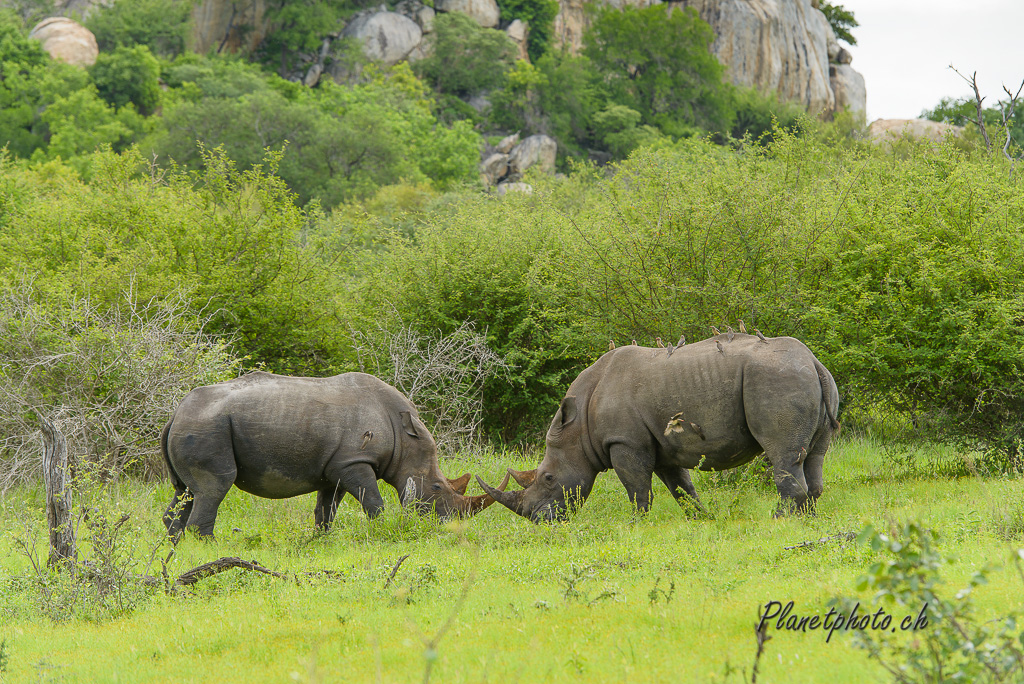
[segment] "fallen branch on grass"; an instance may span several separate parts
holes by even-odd
[[[394,579],[400,567],[404,561],[408,558],[410,554],[406,554],[399,558],[392,570],[384,585],[384,589],[387,589]]]
[[[278,578],[287,579],[286,575],[269,569],[263,566],[256,561],[246,561],[236,557],[224,557],[196,567],[180,575],[174,583],[179,586],[189,586],[206,577],[234,568],[240,568],[271,575]]]
[[[794,545],[782,547],[786,550],[789,550],[814,546],[814,545],[831,541],[851,541],[855,539],[857,535],[853,532],[842,532],[815,540],[804,541]]]

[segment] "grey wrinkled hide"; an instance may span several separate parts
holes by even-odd
[[[783,503],[779,510],[812,509],[823,488],[822,462],[838,424],[834,419],[839,399],[834,379],[804,344],[790,337],[769,338],[766,344],[753,335],[737,333],[730,343],[725,335],[677,348],[670,356],[668,350],[626,345],[607,352],[572,383],[548,431],[546,453],[531,485],[522,491],[498,493],[497,500],[519,514],[536,521],[564,518],[570,502],[583,503],[600,471],[614,469],[631,499],[641,511],[650,508],[653,474],[658,476],[678,500],[689,497],[700,506],[688,469],[721,470],[743,465],[764,451],[774,470],[775,482]]]
[[[212,534],[218,507],[232,485],[263,498],[286,498],[318,491],[315,516],[317,527],[328,528],[344,493],[352,494],[370,517],[378,515],[384,504],[376,482],[380,478],[398,490],[404,504],[415,500],[419,508],[435,507],[441,517],[457,512],[469,505],[439,470],[434,440],[419,418],[414,405],[397,390],[369,374],[349,373],[326,378],[289,377],[257,372],[233,380],[197,388],[186,396],[163,431],[162,445],[176,493],[164,517],[170,535],[177,535],[186,524],[202,535]],[[193,499],[185,497],[186,487]]]

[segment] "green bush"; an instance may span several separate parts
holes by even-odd
[[[441,125],[432,112],[432,104],[423,85],[403,63],[389,70],[365,69],[367,82],[344,87],[328,82],[311,91],[273,76],[265,78],[251,68],[235,63],[181,64],[167,70],[172,81],[183,84],[171,96],[175,101],[164,109],[165,130],[148,141],[146,148],[195,169],[204,163],[195,142],[211,146],[222,145],[228,156],[243,169],[259,163],[267,149],[283,150],[278,173],[298,195],[301,204],[316,199],[325,207],[372,194],[378,187],[404,180],[412,182],[430,180],[442,188],[476,178],[480,138],[467,124]]]
[[[503,84],[505,72],[513,65],[515,50],[514,44],[503,32],[480,27],[472,18],[458,12],[439,14],[434,21],[433,51],[429,56],[416,62],[415,69],[424,81],[439,92],[466,97],[499,87]]]
[[[189,27],[192,3],[187,0],[115,0],[111,5],[100,4],[90,13],[85,25],[95,36],[101,53],[114,51],[118,47],[146,46],[154,54],[171,60],[184,51]]]
[[[106,102],[119,109],[130,103],[134,105],[141,115],[151,115],[160,102],[160,64],[145,44],[132,47],[116,47],[112,53],[100,53],[95,63],[88,69],[99,94]]]
[[[607,82],[611,100],[641,113],[642,123],[653,126],[674,137],[693,134],[698,130],[719,131],[727,129],[731,116],[728,99],[728,89],[722,81],[724,68],[709,50],[715,34],[710,26],[699,17],[693,8],[667,9],[660,4],[645,9],[625,8],[621,10],[606,8],[599,13],[584,37],[585,53]]]

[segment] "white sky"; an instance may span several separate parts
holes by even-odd
[[[867,94],[867,122],[880,118],[917,118],[922,110],[932,108],[943,96],[958,97],[971,95],[971,87],[947,67],[951,64],[968,77],[975,71],[985,106],[995,106],[997,99],[1006,97],[1002,90],[1003,83],[1015,92],[1024,78],[1024,0],[831,0],[853,13],[860,26],[850,31],[858,42],[853,48],[840,41],[853,55],[852,67],[864,75]]]

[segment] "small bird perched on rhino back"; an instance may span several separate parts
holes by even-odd
[[[660,336],[657,336],[655,342],[656,342],[656,346],[660,348],[664,346]]]
[[[670,343],[671,342],[665,344],[665,348],[666,348],[668,352],[668,356],[670,357],[675,349],[675,346]]]
[[[758,329],[754,329],[754,332],[761,342],[767,343],[768,342],[764,335]]]
[[[743,334],[746,334],[747,332],[746,328],[742,319],[738,319],[738,324],[739,332]]]
[[[727,331],[727,338],[728,342],[734,341],[733,340],[735,335],[735,331],[731,328],[733,327],[726,325]]]
[[[609,340],[609,344],[608,349],[610,351],[615,349],[616,347],[614,340]]]
[[[676,347],[680,347],[685,345],[686,344],[685,335],[681,335],[678,342],[677,341]]]
[[[714,326],[710,326],[711,330],[712,330],[713,334],[717,336],[721,334],[721,332]]]
[[[637,346],[637,343],[635,339],[633,339],[631,343],[632,346]]]
[[[719,352],[724,354],[724,349],[720,341],[716,340],[716,345],[717,349]]]

